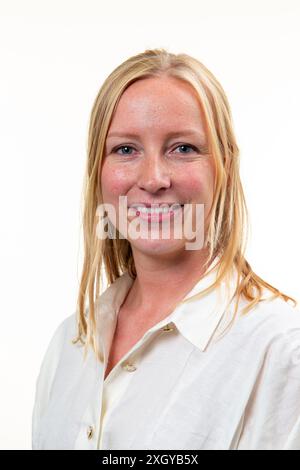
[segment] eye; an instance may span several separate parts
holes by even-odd
[[[130,150],[134,149],[135,148],[129,145],[122,145],[117,147],[112,150],[112,153],[117,153],[120,155],[127,155],[131,156]],[[179,148],[184,149],[191,149],[191,150],[196,152],[199,153],[199,151],[195,146],[187,144],[181,144],[176,147],[175,148],[175,149]],[[185,152],[180,152],[178,153],[188,154],[192,152],[188,152],[184,151]],[[125,150],[125,152],[123,152],[120,154],[117,152],[120,150]]]
[[[128,145],[122,145],[124,146],[120,146],[112,150],[114,151],[111,152],[116,153],[119,151],[117,150],[124,149],[133,149],[133,147]],[[131,153],[125,152],[127,153],[123,153],[120,155],[124,154],[122,155],[131,155]]]
[[[179,148],[183,149],[186,148],[184,149],[188,148],[193,149],[191,150],[196,151],[198,150],[195,146],[187,144],[181,144],[177,146],[176,149]],[[189,152],[183,152],[184,154],[187,153],[191,153]]]

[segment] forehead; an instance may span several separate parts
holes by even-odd
[[[139,80],[128,87],[124,92],[121,97],[112,120],[108,134],[125,131],[137,134],[147,132],[170,133],[182,129],[188,129],[192,128],[198,130],[200,134],[204,135],[204,119],[202,109],[198,98],[195,91],[191,85],[173,77],[157,77]]]

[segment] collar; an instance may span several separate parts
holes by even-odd
[[[149,330],[153,331],[172,323],[173,323],[182,335],[195,346],[202,351],[204,351],[233,299],[236,287],[237,277],[237,273],[236,268],[233,268],[230,274],[214,289],[200,298],[195,298],[195,296],[212,285],[217,276],[220,257],[216,257],[204,275],[178,304],[169,315]],[[109,286],[98,299],[99,310],[98,335],[98,339],[104,348],[104,355],[107,356],[114,333],[119,310],[133,282],[127,270]]]
[[[220,284],[211,291],[198,298],[196,296],[209,287],[214,283],[217,277],[220,257],[217,257],[208,269],[206,274],[200,279],[192,289],[184,298],[170,316],[169,321],[172,321],[183,336],[195,346],[202,351],[204,351],[218,328],[222,320],[230,319],[230,312],[229,308],[235,295],[238,277],[236,268],[234,266],[231,271]]]

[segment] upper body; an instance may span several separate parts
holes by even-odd
[[[227,334],[218,340],[218,332],[230,317],[232,306],[223,287],[201,299],[181,304],[166,318],[149,329],[143,336],[119,361],[104,380],[106,364],[99,364],[91,351],[86,363],[83,362],[82,347],[70,343],[76,332],[76,314],[66,318],[54,333],[42,363],[37,383],[33,420],[32,448],[37,449],[229,449],[300,449],[300,312],[280,299],[262,301],[246,316],[239,315]],[[104,350],[109,351],[117,322],[117,313],[132,283],[130,276],[126,272],[101,295],[99,304],[104,306],[99,333]],[[214,272],[197,283],[186,298],[204,289],[213,278]]]
[[[289,296],[283,295],[276,300],[260,301],[263,288],[282,294],[255,274],[244,255],[245,202],[239,174],[239,150],[236,142],[227,98],[219,82],[203,64],[185,54],[171,54],[163,50],[149,50],[122,63],[105,81],[94,103],[90,124],[83,224],[85,244],[83,269],[79,288],[77,316],[72,314],[56,330],[42,363],[37,385],[33,419],[33,449],[260,449],[299,448],[300,406],[300,368],[299,363],[300,325],[299,312],[283,301]],[[246,316],[233,316],[232,295],[241,292],[239,311],[252,299],[251,309]],[[103,264],[111,286],[99,298],[99,279]],[[85,363],[81,341],[87,337],[87,346],[93,345]],[[208,272],[218,255],[220,262],[220,275],[215,280],[216,271]],[[203,297],[186,301],[213,283],[212,290]],[[234,319],[234,323],[225,335],[218,334]],[[225,277],[231,280],[231,292],[226,290]],[[110,230],[106,231],[105,215],[107,211]],[[71,344],[77,330],[77,343]],[[98,213],[105,218],[98,221]]]

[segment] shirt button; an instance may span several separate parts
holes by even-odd
[[[169,322],[168,324],[163,327],[162,330],[166,331],[170,331],[174,330],[174,326],[173,328]]]
[[[132,372],[136,370],[137,369],[136,366],[135,366],[132,364],[128,363],[124,363],[123,365],[122,363],[122,368],[127,371]]]
[[[87,436],[89,440],[93,437],[94,431],[94,430],[93,426],[88,426],[87,431]]]

